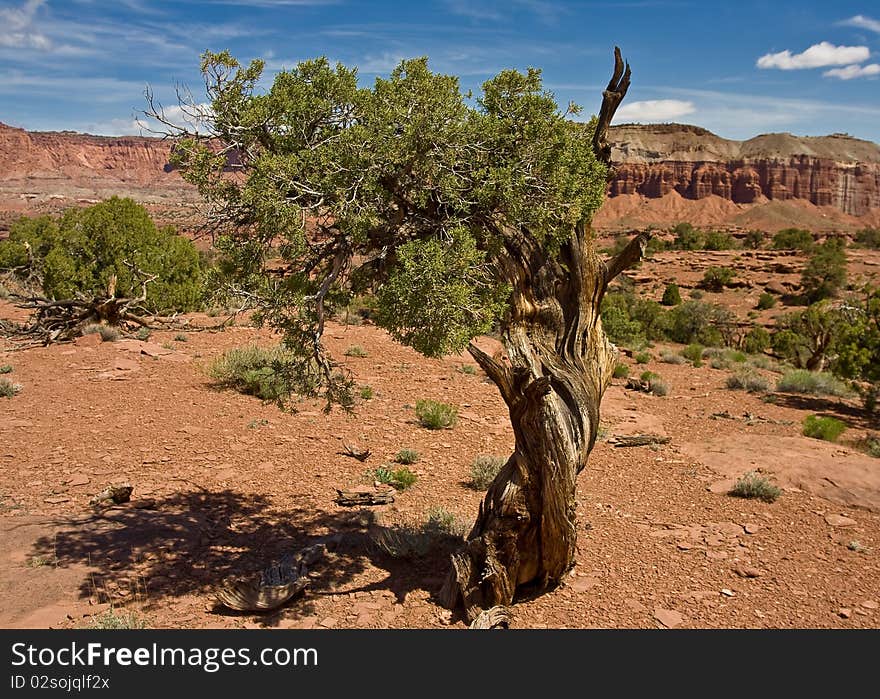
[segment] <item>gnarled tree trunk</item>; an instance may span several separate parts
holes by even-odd
[[[476,361],[498,387],[508,407],[516,441],[515,451],[489,488],[464,548],[452,556],[452,568],[442,594],[448,607],[462,601],[469,620],[493,606],[510,604],[519,590],[526,587],[539,591],[555,586],[573,565],[576,549],[575,477],[583,470],[596,439],[601,398],[610,381],[617,354],[601,330],[600,303],[611,278],[641,258],[649,234],[639,234],[618,257],[605,264],[596,254],[587,222],[580,224],[560,252],[552,254],[525,231],[506,231],[505,274],[513,288],[511,312],[502,334],[507,357],[491,357],[472,345],[468,348]],[[597,155],[606,161],[611,156],[605,140],[606,129],[628,85],[629,77],[616,50],[616,70],[605,96],[594,143]]]

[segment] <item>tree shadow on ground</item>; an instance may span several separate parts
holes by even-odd
[[[329,553],[310,570],[311,583],[305,598],[262,618],[263,624],[274,625],[281,617],[296,618],[314,613],[308,599],[323,595],[388,589],[400,603],[411,590],[426,590],[434,599],[441,588],[455,539],[441,536],[428,548],[414,555],[394,556],[376,542],[377,523],[374,511],[365,509],[326,511],[309,507],[278,507],[265,497],[224,490],[179,493],[156,500],[151,508],[136,507],[136,501],[98,513],[52,522],[56,533],[33,542],[33,556],[51,557],[59,567],[86,563],[91,571],[79,586],[79,597],[121,603],[137,599],[147,610],[165,605],[172,598],[204,594],[206,603],[213,602],[212,589],[229,579],[252,576],[283,555],[317,543],[326,543]],[[385,572],[380,581],[359,584],[358,577],[372,568]],[[215,613],[243,616],[253,616],[219,609]]]
[[[880,429],[880,413],[871,413],[856,405],[845,403],[835,398],[794,394],[776,393],[774,397],[774,404],[780,406],[813,413],[823,417],[833,417],[844,420],[849,427],[870,430]]]

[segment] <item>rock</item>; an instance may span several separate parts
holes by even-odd
[[[576,592],[585,592],[598,585],[600,581],[596,577],[578,577],[568,585]]]
[[[684,623],[685,619],[681,614],[675,611],[658,607],[654,609],[654,619],[660,623],[664,627],[670,629],[676,628]]]
[[[327,617],[319,622],[319,626],[326,628],[333,628],[337,626],[338,622],[334,617]]]
[[[44,498],[44,502],[51,504],[59,504],[71,501],[70,500],[70,497],[64,496],[52,496]]]
[[[627,607],[633,611],[638,613],[642,613],[647,611],[647,607],[637,600],[633,599],[628,599],[624,601],[624,602]]]
[[[732,489],[736,483],[736,479],[724,479],[711,483],[707,488],[707,490],[715,494],[728,494]]]
[[[755,523],[746,523],[743,527],[746,534],[753,535],[760,531],[761,526]]]
[[[82,486],[90,483],[90,478],[86,474],[80,473],[73,473],[68,480],[62,482],[66,485],[74,487],[77,486]]]
[[[839,617],[846,619],[850,618],[852,614],[852,610],[848,608],[840,608],[837,613]]]
[[[721,595],[728,597],[733,597],[735,596],[735,592],[729,589],[725,588],[720,591]]]
[[[735,564],[731,570],[739,576],[745,578],[756,578],[762,576],[762,571],[755,567],[742,564]]]
[[[865,600],[860,603],[860,607],[867,609],[874,610],[878,608],[878,602],[873,600]]]
[[[777,295],[785,295],[787,292],[786,288],[778,281],[774,280],[766,284],[764,288],[766,292]]]
[[[99,333],[91,333],[89,334],[80,336],[74,340],[74,344],[79,347],[95,347],[101,344],[103,341]]]
[[[125,358],[118,358],[114,360],[112,369],[118,371],[136,371],[140,369],[140,365],[137,361]]]
[[[825,520],[828,525],[841,528],[853,526],[857,524],[855,520],[845,516],[836,514],[829,514],[825,516]]]
[[[171,354],[173,350],[165,348],[155,343],[149,342],[142,342],[140,345],[140,353],[150,357],[159,357]]]

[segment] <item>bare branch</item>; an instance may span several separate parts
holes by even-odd
[[[608,165],[611,161],[611,148],[607,141],[607,132],[612,120],[630,85],[631,71],[628,62],[624,64],[619,47],[614,47],[615,67],[611,80],[603,93],[603,99],[598,118],[598,123],[593,138],[593,150],[597,158]]]
[[[645,253],[646,247],[648,242],[652,236],[651,231],[644,231],[636,235],[619,254],[606,262],[605,267],[605,286],[609,283],[618,275],[641,260]]]
[[[484,352],[472,343],[469,343],[467,349],[470,354],[481,368],[498,387],[504,400],[509,405],[514,401],[516,394],[512,375],[509,369],[500,362],[495,359]]]

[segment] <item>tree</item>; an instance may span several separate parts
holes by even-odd
[[[813,303],[836,296],[840,289],[846,282],[846,256],[843,240],[830,238],[816,248],[803,270],[801,280],[804,296],[808,303]]]
[[[679,288],[676,283],[673,282],[666,285],[662,299],[661,304],[665,306],[674,306],[679,305],[682,301]]]
[[[485,83],[474,105],[460,89],[457,78],[430,72],[426,58],[405,61],[370,88],[358,87],[356,71],[320,58],[278,74],[267,92],[256,91],[264,64],[258,60],[243,68],[229,53],[205,53],[202,63],[212,114],[207,134],[190,133],[176,143],[175,160],[187,180],[196,184],[211,204],[227,273],[217,289],[247,297],[260,308],[260,319],[283,333],[287,349],[303,357],[298,367],[322,381],[308,392],[332,400],[349,390],[351,384],[325,352],[321,339],[328,304],[352,291],[375,290],[378,304],[377,321],[397,339],[432,357],[466,348],[498,388],[510,410],[516,448],[489,488],[463,550],[454,555],[444,594],[449,605],[462,602],[471,619],[482,609],[509,603],[524,586],[539,591],[557,585],[573,564],[576,542],[575,483],[596,440],[600,400],[612,377],[617,352],[604,335],[598,309],[609,282],[641,257],[650,234],[640,233],[616,256],[605,262],[596,253],[589,221],[604,197],[610,157],[607,128],[630,83],[630,71],[615,48],[615,67],[597,118],[582,124],[566,118],[580,109],[572,104],[564,114],[542,86],[540,71],[505,71]],[[505,355],[489,356],[470,341],[496,325],[500,329]],[[276,255],[283,259],[282,266],[266,264]],[[151,117],[163,119],[162,110],[150,108]]]

